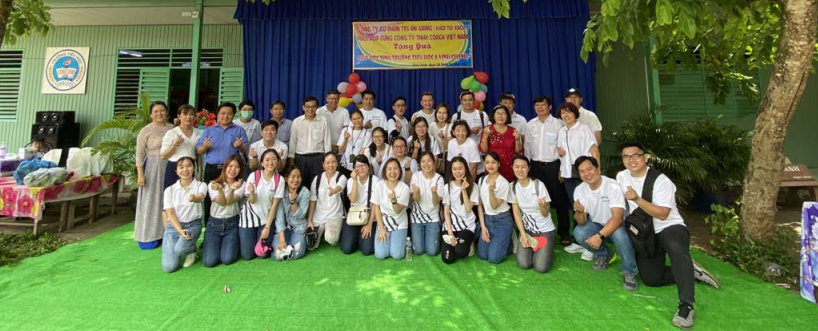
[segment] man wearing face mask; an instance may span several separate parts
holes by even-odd
[[[243,100],[239,106],[239,118],[233,121],[234,124],[243,128],[244,129],[249,140],[249,145],[262,139],[261,132],[260,122],[252,118],[254,112],[255,106],[253,102],[249,100]]]

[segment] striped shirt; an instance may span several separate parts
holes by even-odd
[[[555,230],[553,222],[550,215],[543,216],[540,212],[539,203],[536,201],[544,197],[547,203],[551,201],[546,188],[542,182],[535,179],[531,179],[527,187],[523,187],[522,184],[516,181],[513,184],[513,189],[509,191],[509,196],[508,200],[519,207],[523,218],[523,226],[526,232],[533,234],[539,234]]]
[[[438,196],[442,196],[444,183],[442,176],[436,173],[431,179],[426,179],[421,170],[414,173],[411,180],[411,184],[419,186],[420,192],[420,201],[413,201],[411,212],[412,214],[411,223],[432,223],[441,221],[439,213],[440,207],[439,203],[433,203],[432,187],[436,186]]]
[[[379,207],[385,229],[389,232],[396,230],[408,228],[408,217],[406,207],[399,213],[395,212],[389,196],[390,189],[388,188],[387,181],[381,181],[375,188],[373,185],[373,193],[370,202],[379,205]],[[408,185],[400,180],[394,190],[398,205],[408,206],[411,191]]]
[[[442,198],[444,204],[449,205],[452,228],[453,232],[468,230],[474,232],[476,228],[476,219],[475,215],[471,209],[467,210],[466,211],[465,206],[461,200],[461,188],[456,185],[452,185],[452,181],[451,183],[445,185]],[[473,205],[477,205],[479,197],[477,188],[473,188],[469,198]],[[449,230],[444,222],[443,229],[445,231]]]

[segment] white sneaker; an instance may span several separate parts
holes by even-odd
[[[581,257],[582,260],[591,261],[594,259],[595,255],[594,253],[586,249],[582,254]]]
[[[193,253],[188,254],[183,263],[183,268],[186,268],[192,266],[195,262],[197,258],[197,256],[195,252]]]
[[[569,253],[573,254],[580,253],[586,250],[585,249],[585,248],[575,243],[571,243],[571,245],[565,247],[564,250]]]

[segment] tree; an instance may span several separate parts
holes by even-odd
[[[590,19],[585,32],[581,56],[585,61],[591,52],[599,53],[605,65],[613,43],[623,43],[632,49],[637,43],[651,43],[650,60],[654,67],[664,63],[671,73],[678,64],[687,67],[702,66],[710,73],[706,79],[708,88],[714,92],[716,102],[723,102],[733,85],[738,84],[742,91],[751,98],[757,98],[760,93],[748,73],[763,67],[773,67],[769,85],[760,102],[753,136],[751,157],[744,183],[742,199],[742,234],[752,239],[770,243],[774,232],[774,218],[781,171],[784,164],[783,148],[788,127],[805,88],[813,63],[818,57],[816,38],[818,31],[818,0],[755,0],[602,0],[601,12]]]
[[[47,34],[53,27],[51,21],[51,17],[48,11],[50,8],[43,3],[43,0],[0,0],[0,49],[4,44],[15,44],[19,37],[28,37],[33,31],[43,35]]]

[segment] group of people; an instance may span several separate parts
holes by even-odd
[[[637,290],[637,273],[648,286],[678,285],[680,305],[672,324],[682,327],[693,326],[694,280],[720,287],[715,278],[689,257],[689,233],[675,203],[675,185],[665,176],[648,170],[645,149],[636,142],[621,147],[624,169],[615,180],[600,174],[601,124],[594,113],[582,107],[582,92],[571,88],[553,116],[551,99],[545,96],[535,97],[533,105],[537,116],[529,121],[515,111],[516,99],[512,93],[502,93],[499,104],[488,113],[475,108],[473,92],[462,91],[456,112],[443,102],[436,106],[431,92],[420,95],[421,109],[408,116],[406,98],[398,97],[392,101],[393,117],[374,107],[375,93],[369,90],[362,92],[362,108],[350,112],[338,105],[340,92],[330,90],[322,107],[314,96],[302,100],[303,115],[291,121],[283,117],[286,104],[277,100],[269,107],[273,119],[261,122],[251,118],[256,106],[250,101],[219,104],[217,123],[202,132],[191,125],[196,110],[187,104],[178,108],[179,126],[166,123],[167,106],[161,102],[151,104],[152,122],[139,133],[136,156],[139,193],[134,235],[143,250],[163,246],[162,269],[168,273],[196,263],[196,243],[205,223],[201,256],[205,267],[234,263],[240,255],[245,261],[269,253],[273,260],[299,259],[322,244],[339,245],[344,255],[356,252],[382,259],[403,259],[409,241],[414,254],[441,255],[444,263],[450,264],[475,254],[491,263],[501,263],[514,252],[519,267],[545,273],[551,269],[557,236],[567,253],[582,253],[582,259],[595,260],[594,270],[605,270],[615,257],[620,256],[625,290]],[[655,235],[651,252],[636,251],[622,220],[638,210],[652,217]],[[571,210],[574,218],[574,231],[569,231]],[[200,181],[195,174],[197,168],[203,169]],[[665,266],[665,256],[670,255],[671,266]],[[556,212],[556,225],[551,218],[552,207]],[[614,243],[616,254],[605,244]]]

